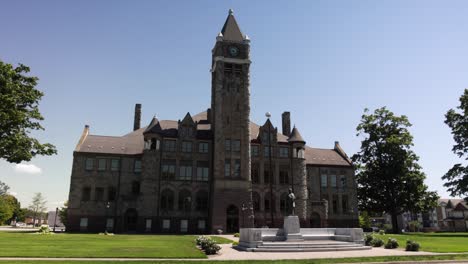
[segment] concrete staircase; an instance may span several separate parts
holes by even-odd
[[[362,250],[368,250],[372,248],[370,247],[355,243],[331,240],[321,240],[317,241],[291,242],[281,241],[283,242],[264,242],[260,245],[255,248],[250,248],[246,251],[257,252],[311,252],[334,251],[339,251]]]

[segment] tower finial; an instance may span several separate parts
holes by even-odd
[[[234,12],[233,9],[229,9],[229,15],[233,15]]]

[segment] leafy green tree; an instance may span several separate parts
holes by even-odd
[[[0,181],[0,195],[3,195],[7,193],[9,189],[9,186],[4,183]]]
[[[0,225],[1,225],[5,224],[8,220],[12,218],[13,214],[13,209],[8,201],[5,196],[7,195],[3,195],[1,196],[0,197]]]
[[[13,212],[13,214],[9,220],[15,220],[21,213],[21,205],[17,198],[12,195],[5,195],[3,196],[5,200],[9,205],[11,209]]]
[[[364,229],[370,229],[371,227],[371,221],[369,215],[367,211],[364,211],[360,213],[359,218],[359,226]]]
[[[33,197],[33,199],[31,205],[29,206],[29,210],[31,210],[33,214],[33,221],[34,225],[36,224],[36,220],[39,216],[39,219],[41,219],[41,217],[46,210],[46,201],[42,194],[43,193],[37,192]]]
[[[49,155],[56,154],[56,147],[48,143],[42,144],[36,139],[30,136],[31,131],[44,129],[39,123],[43,118],[39,111],[38,106],[39,101],[42,97],[43,93],[35,89],[38,79],[37,77],[25,76],[30,70],[27,66],[20,64],[16,68],[9,64],[0,61],[0,158],[7,160],[8,162],[19,163],[23,161],[28,161],[37,155]]]
[[[358,187],[358,199],[360,209],[373,212],[385,212],[391,215],[393,232],[398,234],[397,216],[406,211],[419,212],[435,206],[438,198],[437,193],[428,191],[428,187],[424,183],[425,176],[417,162],[419,158],[411,149],[413,145],[413,138],[408,130],[411,125],[406,116],[397,116],[383,106],[371,113],[366,109],[357,128],[357,136],[364,136],[360,151],[351,157],[356,167],[356,176]]]
[[[452,151],[460,158],[464,159],[465,164],[461,163],[456,164],[441,178],[447,182],[443,185],[447,187],[452,196],[465,196],[468,202],[468,164],[465,163],[468,159],[468,89],[464,89],[464,94],[459,98],[460,104],[457,108],[459,110],[450,109],[446,114],[445,123],[451,128],[453,137],[456,144],[453,146]]]
[[[60,221],[65,225],[63,226],[67,227],[68,221],[68,202],[67,200],[64,204],[64,206],[59,209],[59,215]]]

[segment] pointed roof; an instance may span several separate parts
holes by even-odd
[[[187,112],[186,116],[184,118],[181,123],[181,124],[190,125],[192,126],[196,124],[195,123],[189,112]]]
[[[162,131],[162,129],[159,120],[154,116],[150,123],[147,127],[145,131],[144,130],[145,135],[147,133],[158,133]]]
[[[294,127],[291,133],[289,139],[288,137],[288,142],[298,142],[305,143],[305,142],[300,133],[299,134],[299,130],[294,126]]]
[[[244,40],[244,36],[241,31],[239,27],[233,14],[233,10],[231,9],[230,8],[229,13],[229,14],[227,18],[221,31],[224,40],[234,41],[238,41],[241,42]]]

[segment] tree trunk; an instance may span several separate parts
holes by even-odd
[[[396,212],[392,212],[391,214],[392,228],[394,234],[398,234],[402,231],[400,229],[399,231],[398,224],[398,218],[397,220],[398,214]]]

